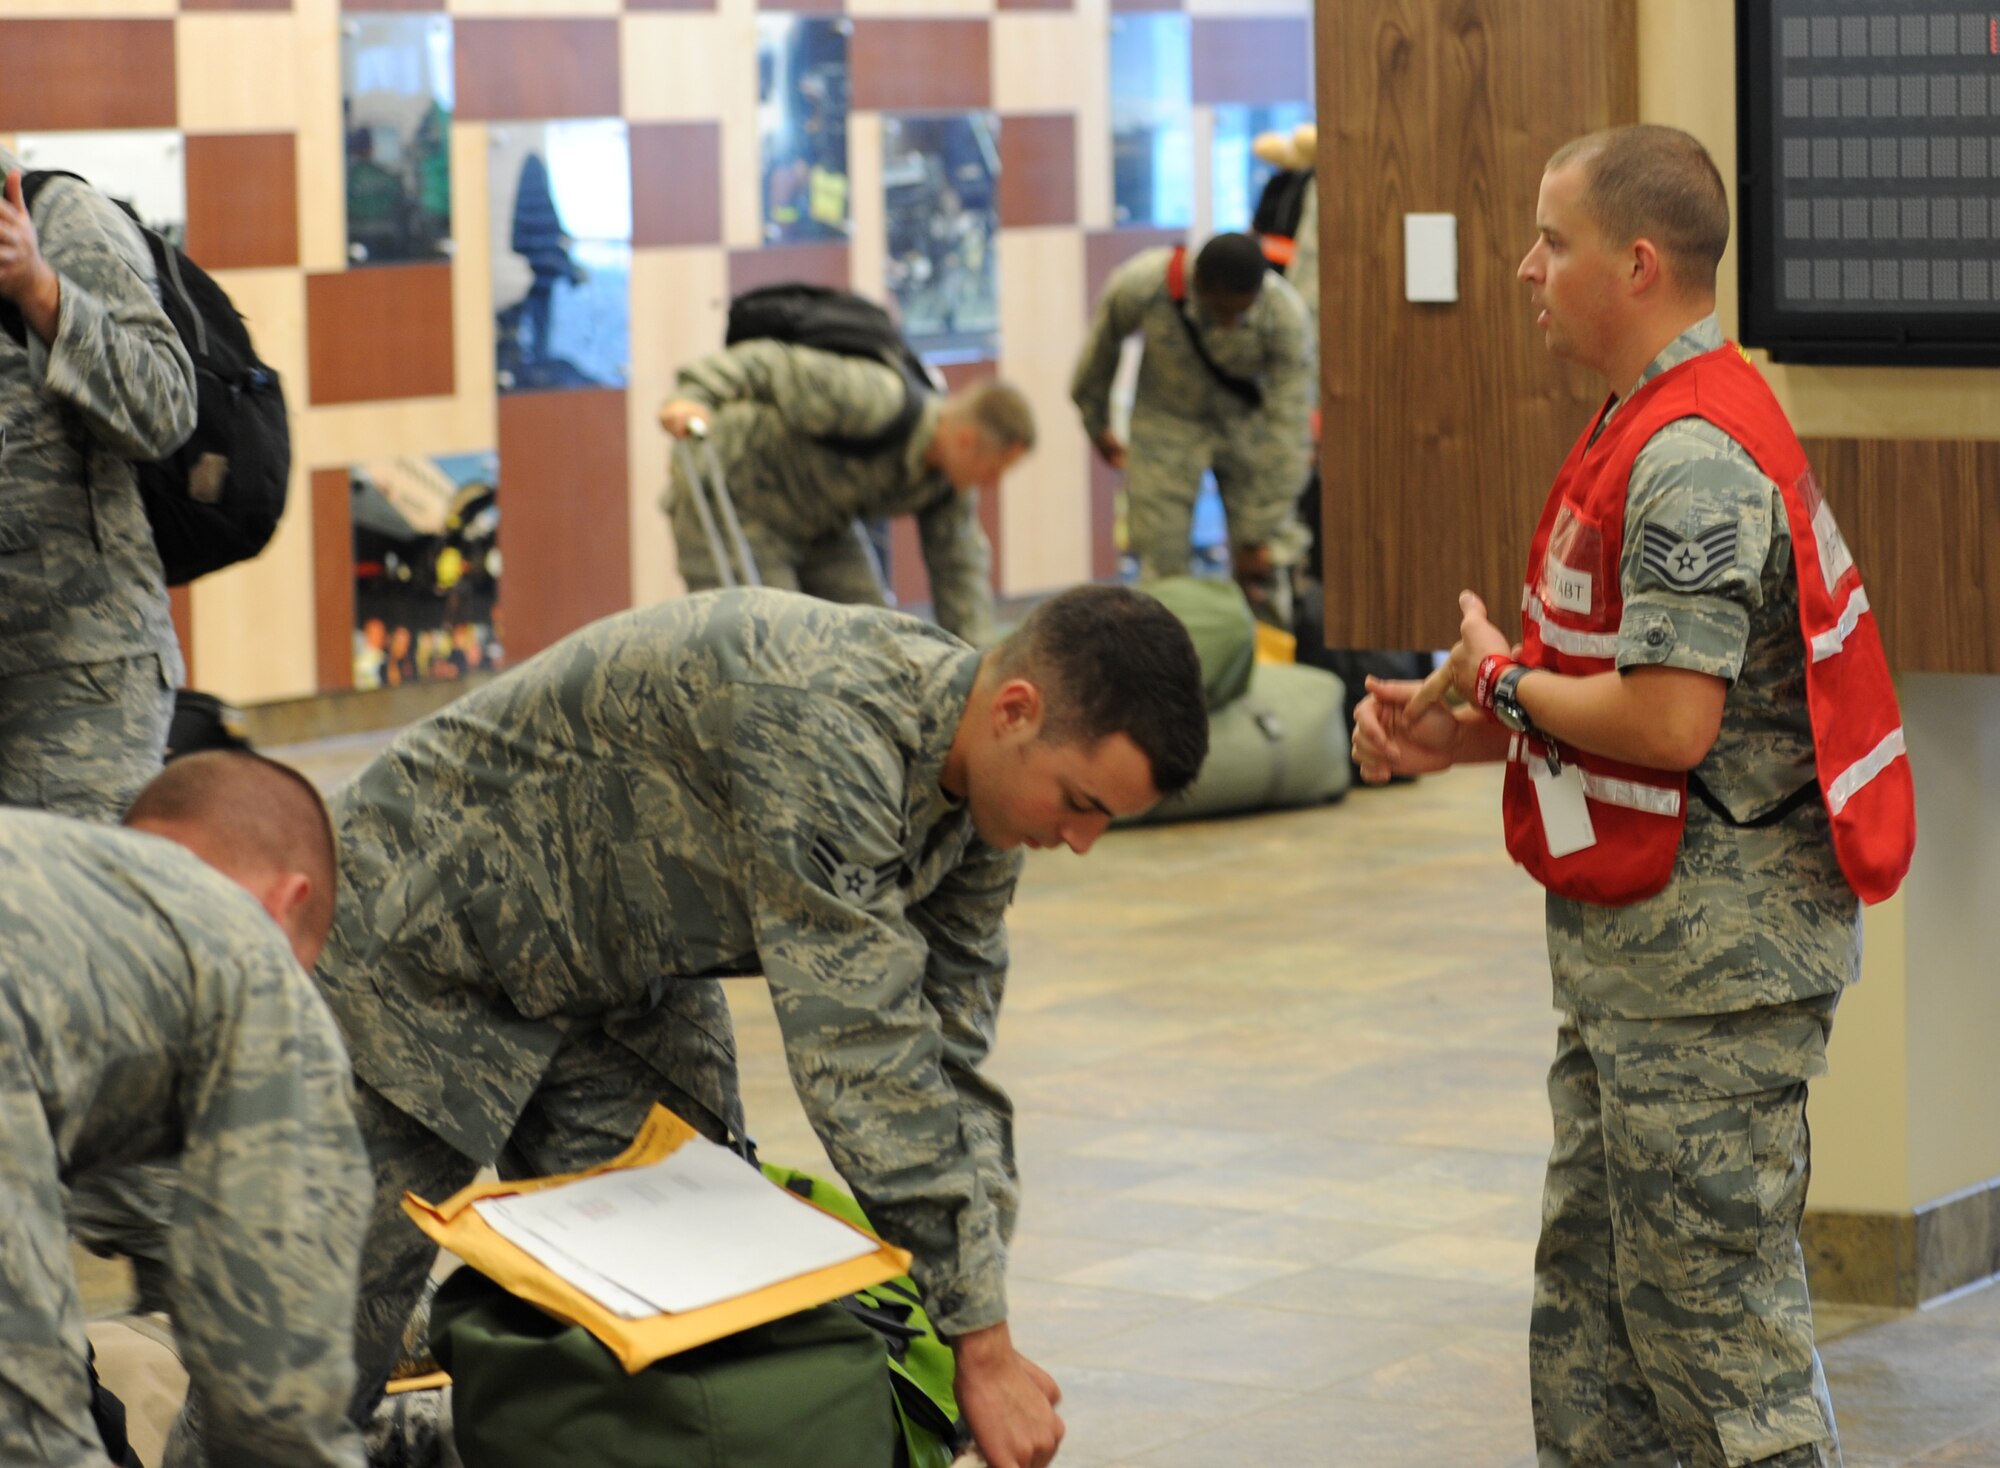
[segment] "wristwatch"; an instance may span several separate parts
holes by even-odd
[[[1531,669],[1525,665],[1516,663],[1503,670],[1495,679],[1491,695],[1492,714],[1504,727],[1517,734],[1538,734],[1529,716],[1518,700],[1517,689],[1520,680]]]

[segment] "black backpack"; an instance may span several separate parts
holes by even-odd
[[[197,422],[190,439],[166,458],[136,465],[138,486],[169,585],[179,585],[260,553],[274,532],[287,499],[291,454],[286,408],[278,374],[258,359],[242,319],[220,287],[177,247],[149,228],[121,201],[139,227],[153,258],[163,308],[194,363],[197,394]],[[23,201],[31,208],[42,185],[52,177],[79,178],[63,171],[29,171],[22,176]],[[16,307],[0,302],[0,328],[24,345],[26,326]]]
[[[840,452],[863,457],[879,453],[906,440],[917,425],[926,398],[940,390],[927,365],[908,343],[884,309],[856,293],[803,283],[782,283],[748,291],[731,301],[725,329],[725,347],[752,339],[770,339],[844,355],[875,359],[898,371],[905,383],[905,402],[895,418],[881,431],[866,438],[828,437],[817,440]]]

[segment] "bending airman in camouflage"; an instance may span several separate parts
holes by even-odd
[[[991,1046],[1007,965],[1003,920],[1027,844],[1087,851],[1112,818],[1139,811],[1193,779],[1207,746],[1198,667],[1188,636],[1158,602],[1122,589],[1087,586],[1045,602],[1001,648],[982,656],[934,627],[886,610],[837,606],[770,589],[713,592],[599,621],[405,732],[331,800],[341,840],[342,902],[317,978],[349,1043],[377,1186],[356,1337],[364,1416],[386,1375],[436,1249],[399,1211],[403,1189],[442,1199],[492,1162],[508,1177],[571,1170],[618,1153],[658,1099],[716,1140],[740,1131],[734,1048],[719,977],[761,973],[772,994],[799,1098],[832,1159],[885,1237],[912,1251],[930,1309],[958,1350],[960,1400],[993,1468],[1043,1464],[1060,1434],[1051,1381],[1012,1349],[1006,1330],[1005,1254],[1018,1198],[1009,1101],[978,1069]]]
[[[1545,1468],[1628,1465],[1644,1468],[1839,1468],[1840,1450],[1814,1334],[1799,1235],[1810,1163],[1805,1107],[1808,1081],[1821,1074],[1838,995],[1859,976],[1861,905],[1840,870],[1816,773],[1794,555],[1784,498],[1744,445],[1702,417],[1670,421],[1644,442],[1628,476],[1622,548],[1580,519],[1562,565],[1582,567],[1573,594],[1588,604],[1595,555],[1621,590],[1612,674],[1578,675],[1532,667],[1514,686],[1533,726],[1573,747],[1649,769],[1689,771],[1684,827],[1664,891],[1618,906],[1547,893],[1548,944],[1560,1025],[1548,1086],[1554,1118],[1529,1346],[1538,1461]],[[1698,141],[1671,128],[1631,127],[1593,135],[1559,150],[1541,180],[1537,242],[1521,265],[1551,353],[1599,370],[1615,393],[1606,423],[1647,383],[1726,344],[1714,314],[1714,277],[1730,228],[1722,180]],[[1508,731],[1475,709],[1408,716],[1417,684],[1373,681],[1356,719],[1355,756],[1367,780],[1507,755]],[[1478,666],[1510,644],[1469,591],[1450,676],[1476,702]],[[1716,551],[1683,561],[1660,552],[1690,542]]]
[[[343,1416],[352,1388],[351,1313],[370,1179],[349,1103],[351,1076],[337,1032],[301,966],[313,960],[331,918],[334,859],[325,809],[298,775],[250,755],[213,753],[180,760],[140,793],[124,831],[33,812],[0,811],[0,1213],[0,1463],[102,1466],[107,1450],[92,1416],[83,1316],[63,1221],[70,1183],[130,1162],[177,1157],[181,1190],[170,1232],[169,1304],[208,1446],[205,1460],[170,1448],[170,1462],[363,1468],[361,1442]]]
[[[6,196],[0,199],[0,802],[111,822],[161,765],[175,687],[185,677],[162,571],[131,464],[164,456],[187,439],[195,424],[194,371],[159,303],[150,253],[134,225],[111,200],[74,178],[46,179],[31,213],[23,206],[18,160],[0,149]]]
[[[680,369],[675,397],[659,410],[662,427],[682,439],[697,420],[705,423],[764,584],[850,605],[887,605],[879,569],[859,522],[904,514],[915,515],[937,620],[948,631],[980,647],[995,637],[990,548],[978,518],[978,486],[995,483],[1035,445],[1033,413],[1021,393],[1001,382],[980,382],[944,399],[925,393],[908,429],[899,430],[911,390],[901,373],[879,362],[761,339],[743,342]],[[692,591],[723,585],[686,478],[686,455],[677,452],[664,504],[673,526],[682,576]]]
[[[1316,384],[1316,350],[1297,291],[1267,269],[1259,243],[1250,235],[1226,234],[1213,237],[1189,266],[1180,302],[1169,285],[1175,250],[1145,251],[1118,269],[1106,284],[1074,372],[1071,391],[1087,434],[1104,462],[1125,472],[1131,546],[1144,579],[1188,573],[1193,517],[1204,474],[1212,469],[1226,514],[1233,570],[1260,616],[1287,626],[1290,621],[1289,572],[1305,551],[1306,535],[1296,516],[1310,464],[1310,416]],[[1111,394],[1123,341],[1136,333],[1144,342],[1127,445],[1111,427]]]

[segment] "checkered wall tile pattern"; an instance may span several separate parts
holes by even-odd
[[[353,598],[346,465],[387,455],[501,451],[505,618],[510,656],[523,656],[595,616],[680,593],[670,534],[656,504],[668,454],[653,417],[679,363],[718,346],[728,296],[756,284],[797,277],[883,294],[882,113],[992,108],[1001,117],[1000,358],[954,370],[959,378],[1000,373],[1026,390],[1040,418],[1040,448],[984,507],[1002,593],[1032,594],[1111,570],[1111,480],[1094,468],[1065,389],[1102,273],[1164,235],[1113,227],[1108,50],[1114,10],[1185,9],[1193,17],[1196,148],[1211,134],[1203,110],[1228,102],[1295,101],[1304,95],[1311,15],[1305,0],[800,0],[765,8],[851,19],[853,232],[849,244],[760,247],[755,0],[365,0],[7,0],[0,38],[9,78],[0,91],[0,142],[20,134],[166,127],[185,136],[189,249],[228,289],[289,390],[295,442],[294,509],[259,560],[206,579],[174,598],[196,681],[242,703],[347,687]],[[486,187],[487,127],[513,120],[608,116],[629,121],[634,201],[630,380],[624,389],[496,396]],[[454,255],[447,264],[348,266],[339,62],[343,13],[442,10],[454,21],[456,109],[451,133]],[[896,560],[899,595],[927,596],[907,532]]]

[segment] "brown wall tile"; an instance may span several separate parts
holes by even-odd
[[[177,119],[174,23],[171,19],[69,20],[0,20],[0,132],[175,127]]]
[[[442,0],[341,0],[342,11],[368,12],[434,12],[444,8]],[[182,0],[185,8],[187,0]]]
[[[499,438],[502,572],[500,586],[500,613],[507,659],[515,665],[586,623],[630,606],[628,471],[626,393],[619,389],[510,394],[499,401]]]
[[[1076,161],[1077,157],[1075,116],[1068,114],[1003,116],[998,141],[1001,164],[999,187],[999,218],[1003,228],[1074,224],[1077,219]]]
[[[185,12],[238,10],[245,11],[290,11],[293,7],[291,0],[180,0],[180,9]],[[437,9],[438,0],[419,0],[416,4],[396,5],[394,0],[389,0],[389,5],[373,5],[346,0],[345,9],[388,8]]]
[[[296,150],[294,133],[188,136],[186,143],[187,254],[209,270],[296,265],[299,261]]]
[[[718,245],[723,241],[720,123],[708,122],[633,123],[630,127],[634,246]]]
[[[844,243],[782,246],[732,251],[729,256],[729,292],[732,297],[761,286],[792,281],[799,281],[847,290],[850,282],[849,249]]]
[[[1184,7],[1181,0],[1112,0],[1111,9],[1118,12],[1181,11]]]
[[[456,77],[459,117],[466,121],[618,116],[621,112],[619,26],[616,18],[459,19],[455,23]]]
[[[1192,20],[1192,95],[1196,105],[1290,101],[1308,101],[1312,99],[1311,52],[1313,41],[1311,22],[1306,17],[1276,17],[1268,18],[1199,18]]]
[[[170,612],[186,670],[186,686],[198,687],[193,651],[193,615],[191,589],[186,585],[169,588]]]
[[[855,20],[850,48],[852,107],[862,110],[969,110],[991,105],[990,26],[984,19],[865,19]]]
[[[1070,10],[1074,8],[1073,0],[997,0],[996,8],[1001,11],[1018,10]]]
[[[628,11],[714,11],[718,8],[716,0],[625,0],[624,8]]]
[[[446,264],[373,267],[307,277],[310,401],[316,405],[446,395],[455,391],[451,267]]]
[[[1119,266],[1145,250],[1184,243],[1186,237],[1183,231],[1147,228],[1129,228],[1087,233],[1085,237],[1086,312],[1093,312],[1108,278]]]
[[[322,692],[345,690],[353,686],[355,611],[355,582],[351,509],[351,473],[346,467],[312,470],[309,477],[313,536],[313,563],[317,669],[316,686]]]
[[[790,13],[827,15],[843,13],[844,7],[843,0],[758,0],[758,9],[779,11]]]

